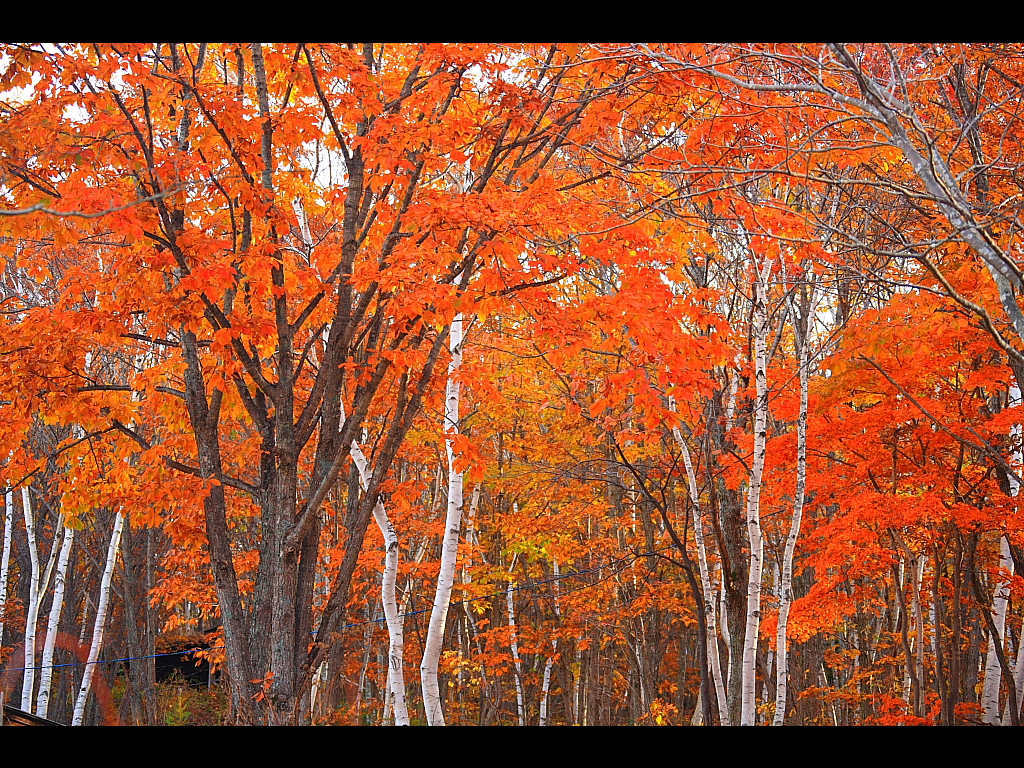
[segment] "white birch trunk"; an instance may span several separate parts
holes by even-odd
[[[914,713],[921,717],[925,717],[926,713],[924,697],[924,689],[926,684],[924,659],[925,651],[925,637],[924,614],[921,596],[921,585],[923,578],[924,569],[927,563],[927,556],[923,554],[912,561],[912,571],[913,603],[915,622],[915,674],[919,682],[921,693],[919,704],[920,711]]]
[[[1021,712],[1022,696],[1024,692],[1024,631],[1018,638],[1018,645],[1016,659],[1014,665],[1013,683],[1015,690],[1018,709],[1018,716]],[[1018,447],[1012,452],[1011,462],[1015,470],[1019,472],[1024,458],[1020,447],[1020,440],[1022,431],[1021,424],[1016,424],[1012,429],[1010,435],[1012,443]],[[1015,381],[1010,387],[1008,400],[1011,407],[1019,406],[1021,402],[1021,390]],[[1009,475],[1010,495],[1015,498],[1019,495],[1020,487],[1015,475]],[[1004,706],[1002,724],[1008,726],[1012,724],[1009,696]]]
[[[703,692],[702,688],[698,688],[698,693],[693,713],[691,717],[689,725],[692,727],[704,725],[703,710]]]
[[[552,643],[553,647],[552,654],[546,661],[543,676],[539,714],[539,726],[549,726],[549,700],[551,676],[554,663],[554,657],[558,648],[558,639],[554,638]],[[553,570],[555,578],[553,584],[555,618],[561,619],[559,601],[559,587],[560,569],[556,559],[553,563]]]
[[[445,441],[449,472],[448,485],[448,499],[439,575],[425,641],[423,659],[421,665],[421,681],[427,722],[428,726],[443,726],[444,722],[438,679],[438,665],[441,653],[446,619],[455,577],[463,508],[463,473],[455,470],[454,441],[450,438]],[[457,433],[459,428],[460,384],[457,377],[462,362],[463,316],[458,312],[452,322],[449,334],[450,358],[446,388],[444,427],[447,434]]]
[[[543,675],[539,716],[539,726],[549,726],[549,715],[548,713],[549,707],[550,685],[554,661],[553,655],[546,659]],[[558,643],[557,638],[553,642],[553,653],[557,653]]]
[[[770,274],[772,260],[769,259],[757,273],[755,283],[754,322],[756,400],[754,412],[754,443],[747,509],[747,528],[750,551],[749,560],[749,577],[747,591],[747,609],[743,647],[741,678],[741,726],[755,725],[756,703],[756,657],[760,622],[761,584],[763,564],[763,540],[760,519],[760,493],[765,460],[767,436],[768,395],[766,371],[767,362],[766,341],[768,323],[765,284]]]
[[[726,688],[722,673],[719,649],[714,590],[710,577],[703,528],[702,510],[699,499],[699,493],[691,456],[680,429],[676,426],[671,432],[681,452],[687,476],[689,493],[694,511],[694,529],[698,552],[698,561],[704,596],[707,635],[704,640],[711,673],[717,697],[721,726],[731,726]]]
[[[997,655],[996,644],[1004,641],[1007,610],[1010,596],[1010,580],[1001,576],[998,580],[994,590],[993,601],[993,621],[998,636],[990,638],[985,667],[982,696],[983,722],[990,725],[998,725],[1000,721],[1000,686],[1002,671]],[[1000,540],[1000,555],[999,564],[1000,572],[1008,572],[1012,574],[1013,564],[1007,539],[1004,535]]]
[[[388,678],[394,716],[394,725],[399,726],[410,726],[404,671],[404,621],[398,609],[396,590],[398,569],[399,541],[393,525],[386,513],[383,503],[379,500],[374,509],[374,518],[384,537],[386,551],[384,572],[382,578],[382,592],[384,612],[389,633]]]
[[[91,645],[72,719],[72,726],[82,726],[84,717],[85,707],[103,640],[112,579],[120,543],[124,522],[123,514],[117,512],[101,580]]]
[[[475,517],[482,491],[482,484],[478,482],[475,486],[467,516],[466,543],[470,546],[470,550],[463,563],[462,572],[462,579],[464,584],[471,583],[471,576],[470,572],[473,562],[473,552],[480,547],[479,539],[475,525]],[[486,557],[482,556],[482,560],[486,563]]]
[[[53,661],[56,642],[64,600],[68,566],[75,532],[72,528],[65,527],[56,569],[53,595],[47,623],[47,631],[42,655],[39,688],[37,695],[35,714],[41,717],[47,717],[53,676]],[[56,541],[53,546],[56,550]]]
[[[373,510],[374,519],[383,536],[385,547],[385,565],[382,577],[382,602],[389,635],[388,690],[394,715],[394,725],[399,726],[410,726],[404,672],[404,623],[397,602],[396,589],[398,570],[399,540],[382,501],[378,500]],[[370,482],[371,474],[366,457],[358,443],[354,440],[350,447],[350,453],[358,471],[360,484],[364,491]]]
[[[4,613],[7,597],[10,558],[12,545],[13,517],[14,508],[12,491],[8,490],[5,495],[4,531],[2,555],[0,555],[0,647],[3,646],[5,619]]]
[[[738,371],[736,372],[729,372],[729,395],[726,408],[726,420],[725,427],[726,431],[730,430],[733,426],[738,389]],[[737,356],[736,364],[737,370],[739,366],[739,360]]]
[[[314,675],[311,683],[310,706],[310,710],[311,715],[316,716],[320,692],[326,681],[327,671],[327,663],[321,665]]]
[[[813,293],[808,311],[807,332],[801,336],[799,322],[794,313],[793,324],[795,337],[799,347],[800,407],[797,425],[797,480],[792,519],[784,553],[780,590],[780,602],[776,645],[777,667],[775,714],[773,724],[781,727],[784,723],[788,690],[788,619],[793,597],[792,582],[793,562],[801,525],[806,491],[807,447],[807,429],[809,390],[809,356],[808,352],[811,320],[814,316],[816,302]]]
[[[717,581],[717,590],[716,594],[718,617],[720,624],[723,641],[725,645],[727,664],[725,672],[725,680],[732,680],[732,640],[728,622],[726,598],[726,590],[724,580],[724,575],[721,563],[716,565]]]
[[[575,669],[573,683],[572,705],[573,723],[578,726],[582,724],[582,697],[583,693],[582,688],[582,650],[577,646],[575,657]]]
[[[27,712],[31,711],[35,680],[35,650],[38,619],[40,582],[41,581],[33,512],[31,502],[29,489],[26,485],[22,490],[23,511],[31,566],[31,577],[26,619],[24,646],[24,670],[21,701],[21,709]]]
[[[506,597],[508,617],[508,624],[510,632],[511,646],[515,672],[514,676],[517,702],[518,723],[520,727],[526,726],[524,693],[522,683],[522,661],[519,653],[516,630],[513,593],[515,586],[513,582],[509,582]]]

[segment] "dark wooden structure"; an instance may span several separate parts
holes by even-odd
[[[5,726],[59,726],[63,727],[61,723],[46,719],[5,704],[2,707],[2,716],[0,716],[0,725]]]

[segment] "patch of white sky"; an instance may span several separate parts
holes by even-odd
[[[45,94],[39,92],[40,85],[43,81],[42,74],[33,71],[30,84],[7,88],[0,92],[0,99],[6,108],[13,110],[43,98]],[[90,122],[91,116],[83,104],[72,103],[64,107],[63,116],[70,126],[83,126]],[[61,56],[66,54],[65,44],[49,43],[41,43],[36,50],[48,56]],[[6,74],[14,62],[11,56],[5,51],[0,53],[0,73]],[[117,86],[123,85],[122,73],[114,71],[110,81]],[[30,169],[35,166],[35,158],[29,157],[24,160]],[[0,194],[6,195],[13,191],[4,184],[0,189]],[[49,176],[48,181],[55,184],[63,180],[56,176]]]
[[[43,77],[38,73],[33,73],[31,84],[26,86],[9,87],[0,92],[0,100],[4,114],[16,110],[22,105],[30,103],[36,98],[36,88]],[[0,75],[6,76],[14,62],[11,56],[5,51],[0,51]],[[6,184],[0,184],[0,196],[7,197],[13,190]],[[28,158],[29,168],[33,165],[32,158]]]

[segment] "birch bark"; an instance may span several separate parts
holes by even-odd
[[[516,628],[513,592],[515,588],[514,582],[509,582],[506,592],[506,597],[508,620],[511,642],[511,648],[514,666],[514,676],[517,705],[518,724],[521,728],[526,725],[525,716],[525,704],[522,680],[522,662],[518,647]]]
[[[1009,712],[1004,712],[1005,718],[1000,719],[1000,689],[1002,674],[1002,667],[999,661],[996,643],[1004,643],[1006,618],[1010,599],[1010,578],[1013,574],[1014,566],[1007,537],[1003,536],[1000,540],[999,576],[993,592],[992,601],[992,617],[997,636],[991,638],[986,656],[981,701],[983,711],[982,722],[991,725],[997,725],[1001,722],[1009,722]],[[1008,399],[1010,407],[1020,403],[1020,388],[1015,384],[1010,387]],[[1008,475],[1011,496],[1016,497],[1019,492],[1019,485],[1015,477]],[[1012,683],[1019,691],[1016,680],[1024,675],[1018,662]],[[1019,465],[1019,450],[1013,457],[1015,467]],[[1001,576],[1007,572],[1008,577]]]
[[[24,645],[24,670],[21,701],[21,710],[30,712],[35,682],[35,651],[39,604],[40,571],[34,517],[29,490],[26,485],[22,490],[23,513],[26,530],[30,561],[31,575],[28,606],[27,605]]]
[[[558,647],[558,640],[556,636],[552,642],[553,648],[551,656],[546,660],[542,684],[539,718],[539,726],[549,726],[549,699],[551,675]],[[559,602],[559,585],[560,571],[557,559],[553,563],[553,570],[555,578],[553,585],[554,608],[556,617],[560,624],[561,616]]]
[[[102,647],[112,579],[124,523],[124,518],[119,511],[116,515],[113,530],[108,548],[104,570],[102,575],[91,644],[88,659],[86,663],[83,678],[74,709],[72,726],[79,726],[83,724],[85,708],[99,654]]]
[[[446,441],[446,451],[449,471],[448,484],[448,499],[439,575],[429,621],[421,667],[421,682],[427,722],[428,726],[441,726],[445,724],[442,710],[438,680],[438,669],[448,609],[455,576],[463,508],[463,473],[455,469],[454,441],[450,436]],[[445,431],[450,435],[457,434],[459,427],[459,410],[461,386],[457,378],[462,360],[463,332],[463,316],[458,312],[451,323],[449,341],[451,358],[449,362],[445,403]]]
[[[0,648],[3,644],[5,623],[5,608],[7,597],[10,558],[12,545],[13,515],[14,508],[12,491],[8,489],[5,494],[4,534],[2,555],[0,555]]]
[[[540,726],[549,726],[549,707],[550,685],[555,656],[551,656],[546,659],[542,680],[541,699],[540,703],[539,722]],[[553,653],[557,653],[558,642],[556,638],[553,642]]]
[[[692,458],[679,427],[674,427],[672,433],[677,445],[681,451],[688,482],[688,489],[694,511],[694,530],[698,551],[698,559],[707,619],[707,633],[704,639],[711,668],[713,682],[715,687],[721,726],[731,726],[727,694],[722,673],[719,647],[713,584],[710,578],[703,527],[703,516]]]
[[[1000,721],[1000,686],[1002,675],[1002,670],[995,645],[1004,642],[1006,618],[1010,595],[1010,579],[1001,574],[1007,573],[1012,574],[1013,564],[1006,536],[1000,538],[1000,557],[999,562],[1000,576],[995,587],[992,603],[992,618],[998,635],[990,638],[986,660],[982,694],[983,722],[990,725],[998,725]]]
[[[912,595],[915,620],[915,673],[923,689],[927,681],[924,661],[925,645],[925,639],[924,614],[921,596],[921,586],[924,568],[927,562],[927,556],[922,554],[911,561],[913,590]],[[926,716],[925,701],[923,694],[918,704],[918,711],[914,713],[922,718]]]
[[[1024,656],[1024,631],[1018,638],[1017,656],[1014,665],[1013,685],[1016,693],[1016,698],[1019,717],[1021,704],[1024,699]],[[1012,442],[1016,447],[1012,453],[1011,463],[1015,469],[1019,468],[1024,460],[1020,444],[1022,429],[1021,424],[1016,424],[1011,431]],[[1018,384],[1014,382],[1010,387],[1008,400],[1010,406],[1019,406],[1021,402],[1021,392]],[[1019,495],[1020,487],[1016,477],[1008,473],[1008,478],[1010,489],[1010,495],[1015,498]],[[1002,725],[1012,725],[1013,717],[1010,711],[1010,705],[1009,697],[1004,706]],[[1012,558],[1009,566],[1013,567]]]
[[[761,270],[755,270],[754,329],[756,397],[754,412],[754,445],[747,508],[747,529],[749,544],[749,576],[747,588],[747,609],[743,648],[741,684],[741,726],[751,726],[755,724],[756,707],[756,663],[758,636],[760,623],[761,581],[763,565],[763,540],[760,519],[760,494],[766,453],[768,402],[766,341],[768,323],[765,285],[770,275],[772,260],[768,259]]]
[[[717,603],[716,608],[719,612],[718,616],[721,624],[722,638],[726,648],[726,656],[728,663],[725,672],[727,680],[732,680],[732,642],[727,610],[727,598],[724,569],[720,563],[716,567],[718,587],[717,585],[716,599]]]
[[[387,514],[383,502],[378,500],[373,510],[374,519],[384,539],[385,549],[385,566],[382,578],[382,600],[389,637],[388,685],[396,726],[410,726],[404,672],[404,623],[397,604],[396,589],[398,569],[399,541],[394,527]],[[365,493],[372,475],[366,457],[357,441],[351,441],[350,452],[358,472],[360,485]]]
[[[53,661],[56,642],[64,601],[68,566],[75,532],[72,528],[64,527],[62,541],[55,575],[53,595],[47,623],[47,630],[41,662],[39,689],[37,694],[35,714],[41,717],[47,717],[53,676]]]
[[[814,291],[812,286],[811,299],[801,322],[794,311],[792,315],[795,339],[799,350],[800,407],[797,425],[797,479],[792,521],[785,548],[781,577],[780,598],[776,649],[777,661],[777,675],[774,726],[783,726],[785,717],[788,688],[788,653],[787,638],[789,614],[793,599],[792,577],[795,548],[800,532],[806,489],[807,451],[807,429],[809,386],[809,356],[808,351],[810,330],[816,304]],[[791,310],[795,310],[795,304],[791,302]]]

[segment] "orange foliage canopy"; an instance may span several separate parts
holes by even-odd
[[[1024,534],[1010,485],[1019,468],[1020,417],[1011,393],[1024,370],[1021,262],[1016,251],[1022,126],[1013,109],[1023,68],[1015,51],[983,47],[677,46],[229,44],[87,44],[4,48],[0,252],[4,267],[0,450],[6,486],[43,478],[70,526],[83,526],[98,509],[121,509],[135,526],[161,527],[174,543],[155,593],[169,610],[187,602],[220,617],[238,722],[301,722],[311,682],[370,583],[381,558],[365,541],[373,505],[385,499],[402,537],[430,543],[442,532],[437,516],[448,327],[458,312],[471,320],[461,379],[471,413],[448,439],[487,507],[467,536],[462,596],[479,597],[512,580],[634,555],[658,577],[621,576],[555,597],[533,627],[518,631],[522,653],[557,655],[571,641],[581,653],[600,641],[596,627],[670,614],[675,627],[703,626],[713,597],[738,670],[748,552],[744,506],[754,442],[753,282],[759,268],[768,275],[770,416],[762,514],[770,560],[780,561],[794,503],[799,410],[798,335],[813,356],[808,430],[807,517],[798,549],[790,639],[797,644],[899,611],[910,669],[909,605],[932,599],[939,646],[961,653],[961,624],[941,604],[965,599],[968,558],[980,558],[997,579],[994,542],[1003,534],[1018,549]],[[472,625],[482,673],[507,674],[513,631],[484,616]],[[933,715],[923,694],[901,710],[889,690],[876,690],[878,721],[918,722]],[[372,480],[361,492],[347,454],[357,438],[371,457]],[[406,544],[408,584],[429,582],[437,568]],[[955,719],[965,681],[946,680],[938,718]],[[700,583],[694,516],[701,515],[713,583]],[[690,498],[677,432],[693,454],[699,498]],[[707,648],[698,653],[705,717],[713,718]],[[931,561],[932,597],[905,573]],[[673,707],[649,695],[644,713],[661,724]],[[774,632],[775,612],[767,609],[761,636]],[[473,665],[452,659],[453,675]]]

